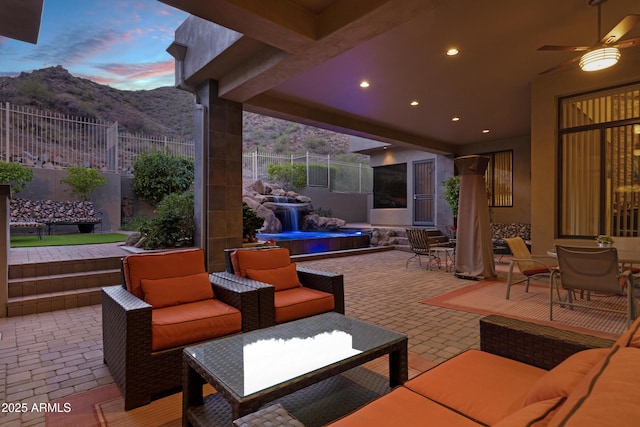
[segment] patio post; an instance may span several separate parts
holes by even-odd
[[[11,196],[10,186],[3,183],[0,187],[0,223],[5,224],[1,227],[0,238],[0,269],[0,318],[7,317],[8,313],[7,305],[8,303],[8,278],[10,247],[10,205],[9,201]]]

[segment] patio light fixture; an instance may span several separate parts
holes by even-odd
[[[618,48],[612,47],[603,47],[588,52],[583,55],[580,60],[579,63],[580,68],[584,71],[596,71],[611,67],[617,63],[620,57],[620,52]]]

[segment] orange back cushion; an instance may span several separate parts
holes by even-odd
[[[247,277],[246,269],[259,270],[264,270],[285,267],[291,263],[288,249],[284,248],[278,248],[276,249],[265,249],[253,250],[249,249],[236,251],[239,272],[241,277]]]
[[[614,345],[616,344],[622,347],[633,347],[640,348],[640,317],[638,317],[632,324],[629,329],[618,338]]]
[[[142,299],[144,296],[141,286],[141,279],[158,279],[185,276],[206,272],[204,258],[204,251],[201,249],[185,249],[185,250],[129,255],[123,259],[123,268],[125,283],[128,290],[133,294]]]
[[[141,279],[141,287],[144,295],[143,300],[152,305],[154,309],[199,301],[213,298],[214,296],[208,273],[207,272],[186,276],[156,279]]]
[[[275,286],[275,292],[302,286],[299,281],[295,263],[292,263],[285,267],[262,270],[246,269],[247,278],[270,284]]]

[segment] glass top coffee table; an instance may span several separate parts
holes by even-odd
[[[326,379],[389,353],[389,383],[391,387],[403,384],[408,376],[407,335],[392,331],[336,313],[331,312],[246,333],[218,339],[184,349],[183,406],[183,426],[213,424],[206,418],[202,387],[205,381],[212,385],[216,390],[231,406],[233,420],[257,410],[269,402]]]

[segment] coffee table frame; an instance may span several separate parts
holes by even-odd
[[[226,349],[235,337],[222,338],[197,346],[185,348],[183,354],[183,426],[200,425],[200,418],[204,402],[203,393],[203,383],[208,382],[231,406],[232,420],[256,411],[269,402],[373,360],[386,354],[389,354],[389,382],[391,387],[403,384],[408,378],[408,339],[405,335],[384,329],[337,313],[331,312],[243,334],[244,339],[277,337],[303,326],[313,324],[319,325],[323,324],[338,325],[345,321],[374,333],[378,331],[389,336],[383,343],[364,350],[360,353],[343,360],[338,361],[303,375],[299,376],[246,396],[242,396],[218,378],[215,373],[191,355],[194,349],[202,351]]]

